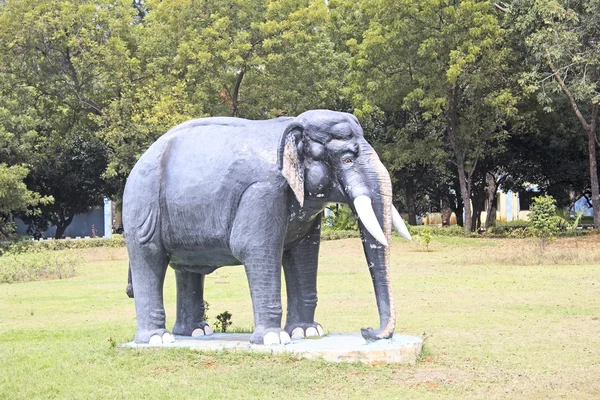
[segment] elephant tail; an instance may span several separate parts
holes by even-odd
[[[126,289],[126,293],[129,298],[134,298],[134,293],[132,283],[132,279],[131,266],[129,263],[128,274],[128,283]]]

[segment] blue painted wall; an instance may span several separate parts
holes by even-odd
[[[574,205],[572,211],[577,212],[583,212],[585,217],[586,216],[593,216],[593,208],[589,206],[588,202],[587,201],[584,197],[581,197]]]
[[[92,225],[96,230],[98,236],[105,236],[105,216],[104,207],[93,210],[87,214],[76,215],[73,220],[73,221],[66,230],[65,236],[73,238],[79,236],[79,237],[92,236]],[[27,226],[20,220],[16,220],[17,226],[17,235],[27,235]],[[56,226],[52,226],[44,233],[44,237],[54,237],[56,230]],[[110,231],[110,225],[109,227],[109,233]]]

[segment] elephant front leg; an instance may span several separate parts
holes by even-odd
[[[251,343],[262,344],[283,344],[287,343],[291,340],[288,334],[281,329],[282,314],[281,297],[281,252],[276,250],[266,249],[262,249],[256,251],[244,261],[251,294],[254,314],[255,328],[250,340]]]
[[[290,337],[281,327],[282,314],[281,297],[281,267],[284,237],[287,229],[287,193],[279,187],[268,182],[257,182],[249,187],[241,198],[232,229],[231,238],[231,246],[233,255],[244,264],[252,299],[255,329],[249,342],[257,344],[273,344],[286,343],[290,341]]]
[[[314,321],[314,316],[317,303],[317,272],[320,241],[321,215],[314,222],[308,235],[294,247],[284,252],[283,257],[283,266],[285,275],[288,303],[285,330],[294,339],[299,339],[305,337],[323,336],[324,332],[320,324]]]
[[[173,334],[184,336],[200,336],[211,335],[213,331],[204,318],[205,311],[205,307],[203,295],[204,287],[205,275],[184,270],[174,265],[176,279],[177,297],[177,311],[176,322],[173,329]]]

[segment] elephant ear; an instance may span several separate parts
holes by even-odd
[[[304,198],[304,167],[302,149],[302,138],[303,126],[298,123],[292,123],[285,131],[280,142],[278,158],[279,167],[284,177],[288,183],[300,205],[303,206]]]

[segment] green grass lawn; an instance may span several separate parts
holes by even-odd
[[[315,398],[357,399],[430,398],[600,398],[600,237],[591,237],[558,240],[541,256],[535,242],[523,240],[434,237],[428,253],[416,243],[395,239],[392,245],[392,274],[397,314],[397,332],[425,337],[425,354],[416,365],[383,365],[335,364],[319,361],[299,360],[292,357],[231,353],[203,353],[189,350],[119,349],[114,346],[132,340],[135,332],[134,302],[126,297],[127,261],[126,249],[83,249],[83,261],[73,279],[0,285],[0,399],[219,398]],[[373,291],[359,239],[322,242],[317,319],[328,333],[359,332],[359,328],[378,324]],[[210,303],[209,322],[226,309],[232,313],[234,327],[252,329],[251,299],[242,267],[223,268],[206,278],[206,299]],[[165,290],[168,328],[174,323],[175,308],[174,275],[169,270]]]

